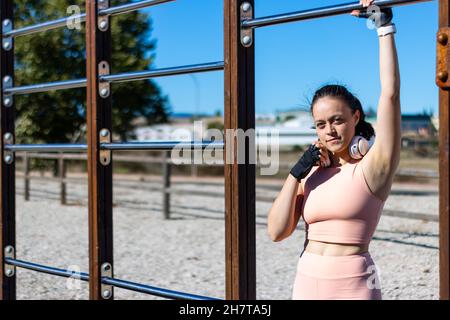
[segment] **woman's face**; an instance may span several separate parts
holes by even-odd
[[[316,131],[320,141],[328,150],[336,154],[346,151],[355,133],[355,128],[359,120],[360,114],[358,109],[353,115],[351,108],[341,99],[329,97],[323,97],[316,101],[313,107],[313,117],[316,128]]]

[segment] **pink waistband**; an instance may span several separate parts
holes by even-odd
[[[304,251],[298,261],[297,268],[297,272],[311,277],[332,279],[333,278],[339,278],[358,277],[371,275],[375,264],[374,263],[369,252],[354,255],[334,256],[324,256],[306,251]]]

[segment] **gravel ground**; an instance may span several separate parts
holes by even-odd
[[[171,195],[171,220],[164,220],[161,213],[162,201],[161,192],[145,190],[144,186],[158,186],[158,183],[116,183],[114,191],[114,275],[118,278],[164,288],[225,299],[224,218],[224,198],[189,195]],[[57,182],[31,181],[31,201],[23,201],[23,179],[17,179],[17,259],[24,260],[51,266],[88,272],[88,236],[87,185],[82,183],[72,183],[68,185],[68,206],[59,205],[59,186]],[[438,222],[426,220],[402,218],[383,215],[371,243],[370,252],[379,269],[383,299],[439,299]],[[257,258],[257,299],[290,299],[297,261],[304,244],[304,231],[302,222],[291,237],[277,243],[271,242],[266,232],[266,219],[271,203],[257,202],[256,248]],[[17,269],[17,285],[18,299],[88,299],[88,283],[48,275],[22,269]],[[438,215],[438,186],[394,184],[384,209]],[[155,297],[115,288],[115,299],[162,299]],[[193,184],[185,183],[178,188],[223,192],[223,185]],[[257,194],[276,197],[276,189],[257,188]]]

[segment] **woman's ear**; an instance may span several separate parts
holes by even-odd
[[[354,114],[353,115],[353,116],[355,120],[355,125],[356,127],[359,123],[361,114],[360,111],[360,110],[356,110]]]

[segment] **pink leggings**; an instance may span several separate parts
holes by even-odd
[[[381,300],[382,298],[378,273],[376,266],[368,252],[353,255],[341,256],[324,256],[304,251],[298,260],[297,271],[293,287],[292,296],[292,300],[325,300],[334,299],[341,300],[345,299],[370,300]]]

